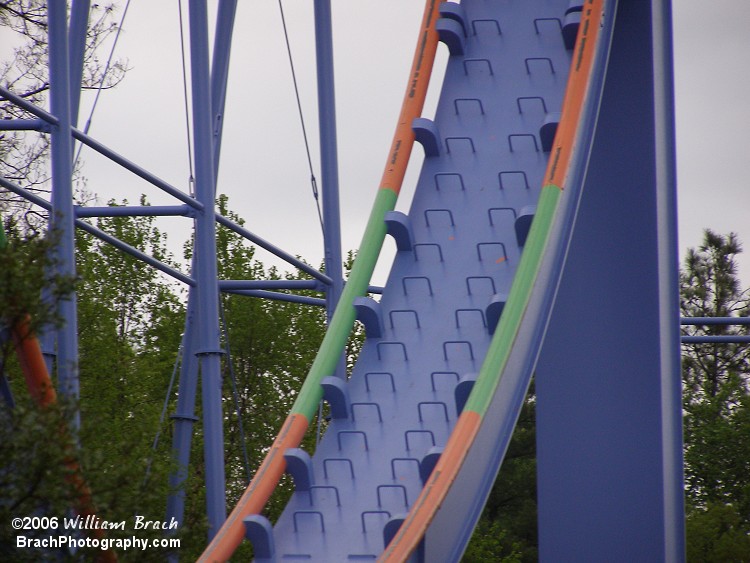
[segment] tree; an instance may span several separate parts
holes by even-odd
[[[168,442],[155,452],[151,448],[185,316],[174,287],[151,268],[98,240],[79,233],[77,260],[81,277],[77,285],[80,320],[80,362],[81,400],[76,405],[66,401],[53,408],[39,409],[32,405],[16,365],[9,361],[7,369],[17,407],[2,406],[0,432],[0,478],[3,494],[0,510],[6,522],[11,516],[39,514],[64,518],[71,506],[76,506],[76,491],[69,485],[67,457],[74,451],[83,469],[83,475],[93,492],[98,517],[109,521],[132,520],[134,513],[158,520],[163,516],[171,454]],[[10,310],[14,299],[10,289],[22,287],[31,306],[39,310],[39,289],[45,282],[46,243],[38,245],[33,240],[11,256],[1,255],[10,268],[3,269],[0,288],[4,312]],[[98,227],[135,247],[169,262],[165,238],[153,224],[153,217],[99,219]],[[61,432],[70,408],[79,408],[82,413],[81,433]],[[39,559],[56,554],[14,551],[0,556],[5,560]],[[108,537],[132,534],[132,528],[108,533]],[[162,561],[164,553],[152,550],[144,555]],[[14,545],[14,540],[3,537],[2,545]],[[150,531],[143,535],[161,536],[161,531]],[[142,561],[143,554],[125,554]],[[17,282],[8,272],[19,272]],[[2,532],[14,533],[6,526]]]
[[[746,344],[709,344],[683,344],[683,396],[688,554],[692,560],[713,561],[738,560],[731,553],[744,553],[744,560],[750,560],[750,453],[750,347]],[[720,235],[706,229],[703,243],[699,248],[688,251],[681,277],[681,314],[687,317],[747,317],[750,312],[750,290],[741,291],[736,265],[736,256],[743,250],[735,234]],[[687,328],[684,333],[697,336],[748,335],[748,326],[726,326],[711,325]]]
[[[12,51],[0,54],[0,83],[7,89],[40,107],[44,107],[49,84],[47,57],[47,3],[42,0],[0,0],[0,28],[4,38],[3,46]],[[49,180],[48,166],[49,136],[43,133],[28,131],[7,131],[0,134],[0,174],[7,179],[15,182],[32,191],[46,191]],[[86,35],[82,89],[112,88],[122,80],[127,69],[124,61],[116,60],[107,67],[100,57],[100,49],[117,30],[117,24],[112,20],[116,10],[113,4],[93,3]],[[19,216],[27,212],[29,207],[26,202],[3,190],[0,194],[0,210],[3,214]],[[0,102],[0,119],[25,119],[34,117],[3,98]],[[42,223],[36,219],[36,214],[30,214],[29,219],[35,223]],[[80,178],[80,162],[75,175]]]
[[[92,472],[91,485],[97,495],[101,510],[114,514],[141,514],[150,519],[161,518],[168,489],[166,484],[171,459],[168,440],[162,442],[156,452],[151,449],[156,432],[167,428],[160,428],[160,416],[172,373],[183,328],[185,311],[176,286],[148,265],[98,239],[79,233],[77,244],[77,259],[79,275],[79,330],[81,395],[80,406],[82,422],[81,445]],[[166,237],[155,225],[155,217],[111,217],[98,219],[96,226],[141,251],[176,266],[166,246]],[[143,197],[140,205],[149,204]]]
[[[489,496],[480,520],[469,543],[463,560],[467,563],[494,561],[510,563],[533,562],[538,561],[538,551],[536,483],[535,393],[533,382],[523,406],[502,465]]]
[[[57,302],[72,291],[75,280],[66,276],[51,274],[57,261],[49,251],[56,241],[55,233],[50,233],[45,237],[40,232],[23,228],[11,219],[5,224],[0,224],[0,303],[4,304],[0,312],[0,329],[13,327],[22,319],[28,316],[31,320],[29,328],[35,333],[43,326],[57,326],[61,321],[57,313]],[[0,366],[8,356],[12,341],[9,339],[3,343],[0,352]],[[40,299],[41,289],[46,286],[52,290],[45,301]]]
[[[168,474],[171,469],[171,432],[168,421],[161,429],[165,435],[154,452],[151,445],[160,423],[160,415],[184,325],[184,291],[147,265],[101,241],[79,231],[77,238],[80,370],[82,427],[79,439],[83,469],[93,491],[100,517],[110,520],[130,519],[134,513],[158,519],[164,514]],[[245,488],[248,477],[242,449],[247,449],[250,469],[258,466],[293,402],[326,328],[324,308],[232,295],[222,296],[227,354],[223,363],[228,503],[233,504]],[[16,366],[10,365],[8,371],[19,408],[3,413],[11,418],[0,430],[0,455],[5,469],[0,476],[18,480],[23,475],[35,476],[33,496],[19,484],[8,506],[17,506],[18,497],[30,497],[29,513],[41,502],[48,510],[63,514],[70,505],[70,491],[65,486],[63,465],[57,462],[57,443],[49,438],[55,423],[49,416],[43,419],[28,404]],[[205,546],[206,531],[201,428],[197,424],[186,491],[188,498],[180,553],[187,558],[198,555]],[[300,279],[299,275],[283,274],[255,259],[255,250],[235,234],[221,226],[217,237],[220,275],[225,279]],[[180,267],[167,250],[166,235],[157,229],[154,217],[113,217],[95,220],[99,229],[175,267]],[[271,501],[268,513],[273,519],[282,510],[291,487],[285,485]],[[39,290],[44,283],[43,268],[23,275],[34,278],[37,287],[30,292],[30,302],[38,301]],[[44,434],[52,445],[42,458],[28,445]],[[219,197],[219,210],[241,224],[242,220],[228,211],[228,200]],[[13,262],[19,271],[41,266],[31,259]],[[305,446],[313,451],[316,437],[311,433]],[[164,555],[155,550],[147,554],[159,561]],[[23,473],[11,468],[22,466],[31,470]],[[0,296],[10,301],[10,291],[3,291]]]
[[[67,455],[73,446],[71,435],[59,431],[64,425],[68,412],[64,405],[57,404],[44,408],[38,408],[29,401],[15,401],[15,408],[10,403],[12,396],[5,395],[0,401],[0,479],[0,520],[7,522],[19,514],[32,515],[42,506],[56,513],[76,503],[75,492],[72,487],[60,485],[65,481]],[[5,237],[5,225],[0,225],[0,345],[0,384],[7,385],[6,370],[18,373],[10,331],[32,316],[33,320],[25,325],[34,332],[42,325],[56,325],[60,320],[56,314],[56,299],[64,297],[72,287],[72,279],[55,285],[59,290],[51,301],[43,302],[39,297],[41,288],[47,279],[46,272],[51,263],[48,240],[34,234],[22,236],[11,223],[8,227],[10,243]],[[15,531],[9,526],[1,526],[0,531],[0,559],[22,561],[40,560],[40,555],[29,550],[22,554],[13,550]],[[50,432],[55,439],[50,444]]]
[[[689,561],[750,561],[750,428],[750,347],[746,344],[725,344],[684,344],[682,349],[686,495],[687,505],[687,549]],[[514,433],[505,461],[491,492],[484,512],[466,553],[465,561],[504,560],[535,561],[537,552],[535,470],[535,426],[533,387]],[[750,290],[741,290],[735,259],[742,249],[736,234],[719,235],[707,229],[702,246],[688,251],[680,276],[681,314],[686,317],[747,317],[750,312]],[[684,328],[685,335],[747,335],[750,331],[747,325],[739,326],[708,325]]]

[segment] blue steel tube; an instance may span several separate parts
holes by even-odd
[[[194,352],[197,345],[196,338],[195,289],[190,287],[189,291],[185,330],[183,336],[183,357],[180,369],[179,386],[176,413],[171,417],[174,421],[173,452],[176,468],[170,475],[169,482],[170,493],[167,502],[166,521],[171,521],[173,517],[181,526],[183,522],[186,495],[185,484],[188,476],[188,472],[194,423],[198,420],[195,414],[195,403],[198,375],[198,360]]]
[[[45,132],[50,132],[51,130],[49,124],[39,119],[2,119],[0,122],[0,131],[4,131],[8,130],[15,131],[29,130]]]
[[[73,0],[71,6],[69,56],[70,90],[71,124],[75,127],[78,120],[86,41],[86,37],[90,8],[90,0]]]
[[[77,217],[111,217],[152,216],[194,216],[193,210],[190,206],[184,205],[173,205],[171,206],[115,206],[91,207],[77,206],[75,209]]]
[[[327,311],[327,319],[331,319],[343,289],[343,266],[342,262],[337,147],[332,32],[331,0],[315,0],[314,7],[316,48],[318,105],[319,115],[319,135],[320,139],[325,261],[326,274],[333,280],[326,293]],[[345,376],[343,355],[337,369],[337,376]]]
[[[204,432],[204,455],[206,470],[205,480],[209,541],[213,537],[226,519],[225,476],[223,444],[222,396],[220,360],[221,356],[218,297],[218,282],[214,206],[214,177],[209,62],[207,6],[205,0],[191,0],[189,14],[193,118],[195,169],[195,187],[197,200],[204,205],[204,210],[197,214],[195,222],[195,271],[198,320],[199,349],[193,351],[200,359]]]
[[[214,178],[218,179],[221,143],[224,119],[224,114],[231,47],[232,35],[237,4],[237,0],[220,0],[218,9],[211,70],[211,91],[214,149]]]
[[[75,219],[75,226],[104,241],[124,252],[133,256],[181,282],[192,287],[195,283],[194,280],[151,256],[106,233],[94,226],[79,219]],[[29,201],[48,211],[52,211],[52,205],[42,198],[0,177],[0,186],[23,197]],[[52,371],[48,364],[49,371]]]
[[[48,2],[48,18],[50,97],[51,113],[56,116],[58,121],[51,133],[51,160],[52,194],[51,227],[59,239],[55,250],[57,262],[55,274],[75,277],[74,225],[75,217],[73,206],[72,177],[72,149],[68,52],[67,12],[66,2]],[[57,368],[59,389],[62,393],[77,399],[79,395],[77,325],[77,302],[75,292],[59,302],[58,311],[63,321],[62,327],[57,330]],[[73,423],[75,428],[80,427],[80,413],[75,412]]]
[[[685,560],[684,481],[681,372],[678,235],[677,228],[677,191],[675,146],[674,101],[671,0],[652,0],[652,25],[654,92],[654,132],[656,139],[656,184],[657,242],[659,281],[659,313],[661,348],[661,367],[663,471],[665,561],[678,562]]]

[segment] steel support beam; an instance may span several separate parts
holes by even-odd
[[[208,26],[206,0],[191,0],[189,14],[191,73],[192,91],[192,108],[195,169],[195,188],[196,198],[204,207],[204,211],[197,214],[195,221],[195,257],[193,274],[196,280],[198,348],[192,351],[200,360],[204,440],[205,480],[209,541],[226,518],[225,481],[221,374],[220,357],[222,353],[219,336],[218,278],[217,269],[214,203],[215,193],[212,115],[210,84]]]
[[[316,52],[319,125],[319,134],[321,150],[321,167],[325,263],[326,273],[332,280],[331,286],[327,287],[326,300],[327,319],[330,321],[343,290],[343,268],[341,243],[340,213],[335,99],[332,29],[331,4],[330,0],[315,0],[314,5]],[[337,368],[337,375],[345,378],[345,362],[343,356]]]
[[[175,412],[171,417],[174,422],[174,432],[172,450],[176,468],[170,475],[169,480],[170,493],[167,501],[166,520],[170,522],[173,517],[182,526],[184,518],[184,514],[186,494],[185,485],[188,477],[188,473],[194,424],[199,420],[195,415],[196,394],[198,383],[198,359],[194,352],[198,346],[197,335],[194,288],[190,288],[188,298],[185,327],[182,340],[183,353],[180,368],[177,405]]]
[[[220,0],[218,8],[211,71],[211,92],[213,131],[214,159],[214,177],[218,181],[218,175],[224,118],[224,114],[228,77],[232,37],[237,4],[237,0]]]
[[[69,59],[71,124],[75,127],[78,121],[86,43],[88,23],[90,10],[90,0],[73,0],[71,4],[70,25]]]
[[[540,561],[682,561],[684,556],[678,261],[669,1],[618,2],[615,30],[592,152],[568,257],[536,373],[537,411],[537,445]]]
[[[51,202],[52,206],[50,223],[53,234],[57,238],[55,274],[68,277],[76,277],[74,228],[75,214],[73,209],[71,113],[68,50],[67,6],[65,2],[49,2],[48,7],[49,65],[50,87],[50,108],[57,121],[51,132],[51,165],[52,187]],[[77,300],[74,292],[59,301],[58,312],[64,323],[56,332],[57,372],[60,392],[76,400],[79,395],[77,326]],[[77,429],[80,425],[80,413],[75,412],[73,424]]]

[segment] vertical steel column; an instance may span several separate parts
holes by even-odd
[[[179,392],[176,414],[172,417],[175,421],[175,432],[173,440],[173,450],[177,468],[170,476],[170,493],[167,504],[167,522],[174,518],[182,525],[184,513],[186,495],[183,486],[187,479],[194,423],[198,420],[195,416],[195,402],[198,367],[195,352],[199,347],[197,340],[197,329],[195,325],[196,291],[193,287],[189,289],[187,318],[183,342],[183,360],[180,371]],[[232,34],[237,4],[236,0],[220,0],[217,18],[211,73],[211,115],[213,124],[214,168],[214,187],[218,177],[218,165],[223,124],[223,118]],[[196,275],[197,268],[194,261],[191,274]]]
[[[48,2],[48,13],[50,96],[51,113],[58,119],[58,124],[52,128],[51,137],[52,208],[50,223],[55,236],[59,237],[56,252],[57,265],[55,274],[75,277],[74,220],[72,181],[72,150],[68,48],[67,7],[65,2]],[[79,395],[77,325],[77,296],[73,293],[59,302],[58,310],[65,324],[57,331],[57,364],[59,389],[62,393],[77,399]],[[80,426],[80,413],[76,412],[73,423],[76,428]]]
[[[184,514],[186,493],[184,486],[188,476],[188,472],[194,423],[198,420],[195,414],[195,402],[198,378],[198,360],[194,352],[197,346],[197,339],[194,288],[189,288],[185,327],[182,340],[183,351],[179,382],[176,412],[171,417],[174,421],[173,456],[177,466],[169,478],[170,493],[167,501],[166,522],[174,518],[182,525]]]
[[[660,345],[663,351],[661,358],[662,440],[664,472],[665,561],[677,562],[685,558],[685,524],[681,368],[679,263],[676,157],[672,22],[671,0],[652,0],[652,26],[654,93],[655,178],[656,186],[657,244],[660,300]]]
[[[214,179],[218,181],[218,175],[226,96],[233,28],[237,4],[237,0],[220,0],[218,9],[211,70],[211,94],[213,129],[214,161]]]
[[[668,2],[653,0],[649,2],[619,2],[616,8],[615,28],[593,146],[565,268],[536,372],[537,412],[537,458],[539,521],[539,556],[541,561],[684,561],[682,487],[679,332],[673,118]]]
[[[331,7],[330,0],[315,0],[314,4],[319,122],[319,131],[321,151],[321,167],[325,258],[326,274],[332,279],[332,285],[327,288],[326,301],[327,317],[330,322],[343,289],[343,273],[341,241],[336,124]],[[337,374],[341,377],[345,377],[345,366],[343,355],[337,369]]]
[[[69,56],[70,66],[70,91],[71,125],[76,126],[78,119],[80,104],[81,85],[83,72],[87,30],[90,7],[90,0],[73,0],[71,7]]]
[[[215,225],[213,145],[212,138],[207,9],[205,0],[191,0],[189,14],[193,118],[196,198],[206,207],[197,214],[195,224],[195,270],[198,317],[199,349],[193,351],[200,357],[204,430],[204,454],[206,469],[207,512],[209,527],[209,539],[213,537],[226,518],[224,455],[223,445],[222,396],[220,361],[221,350],[220,343]]]

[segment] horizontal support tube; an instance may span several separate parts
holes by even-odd
[[[75,219],[75,225],[85,231],[152,266],[158,270],[181,282],[191,286],[195,286],[195,281],[190,277],[180,272],[158,260],[106,233],[100,229],[80,219]],[[40,197],[0,177],[0,185],[44,209],[50,212],[52,207],[51,203]]]
[[[727,326],[742,325],[750,325],[750,317],[681,317],[680,322],[681,325],[707,326],[712,325],[723,325]]]
[[[56,117],[7,89],[0,86],[0,95],[17,106],[43,120],[51,125],[58,125],[58,120]]]
[[[72,136],[77,140],[138,176],[165,192],[193,208],[199,211],[203,210],[204,206],[194,198],[157,177],[146,170],[75,128],[72,128]]]
[[[73,137],[96,151],[186,204],[200,212],[204,206],[193,198],[164,181],[75,128],[71,128]],[[216,221],[287,262],[291,265],[328,285],[332,284],[331,278],[286,252],[228,219],[216,213]],[[4,88],[0,87],[0,94],[4,97],[18,106],[52,125],[57,125],[57,118]]]
[[[216,221],[243,237],[283,259],[290,264],[307,273],[326,285],[330,285],[331,281],[329,277],[295,257],[285,252],[251,232],[215,212]],[[20,196],[48,211],[51,209],[51,204],[44,199],[0,177],[0,184]],[[161,271],[191,286],[195,283],[191,278],[173,270],[160,262],[153,263],[146,261]],[[171,209],[175,211],[185,209],[187,214],[191,214],[187,206],[142,206],[143,215],[154,214],[153,210],[166,209]],[[111,210],[124,209],[136,209],[125,207],[113,206],[99,209],[108,210],[108,215],[127,215],[127,212],[118,213]],[[78,207],[76,215],[83,216],[100,216],[96,211],[90,215],[84,210],[89,209],[97,210],[93,208]],[[97,229],[87,223],[76,220],[76,225],[94,234],[90,229]],[[123,250],[137,257],[139,252],[134,248],[132,253],[123,247],[116,245]]]
[[[175,206],[116,206],[94,207],[75,206],[75,212],[77,217],[119,217],[142,216],[192,216],[195,212],[189,205],[177,205]]]
[[[72,136],[79,141],[155,186],[197,210],[202,210],[204,206],[193,198],[132,162],[76,128],[71,128]],[[57,118],[4,88],[0,87],[0,94],[7,99],[23,109],[35,115],[51,125],[58,125]]]
[[[306,289],[318,291],[322,291],[326,288],[322,288],[320,282],[312,280],[219,280],[219,289],[228,293],[233,293],[238,290],[244,290],[283,289],[295,290]],[[377,294],[383,294],[384,287],[377,286],[368,286],[368,293]]]
[[[320,282],[313,280],[219,280],[219,289],[223,291],[234,290],[269,289],[278,289],[298,290],[302,289],[317,290],[322,290]]]
[[[0,119],[0,130],[5,131],[33,131],[50,132],[51,126],[43,120],[39,119]]]
[[[284,260],[291,265],[319,280],[328,286],[332,284],[331,278],[320,272],[314,268],[251,232],[223,216],[216,213],[216,221],[226,227],[250,241],[280,258]]]
[[[682,336],[680,341],[684,344],[712,344],[723,343],[750,343],[750,335],[706,335],[702,336]]]
[[[254,297],[264,298],[273,300],[289,302],[316,306],[325,307],[326,303],[324,299],[275,292],[263,290],[228,290],[224,293]]]

